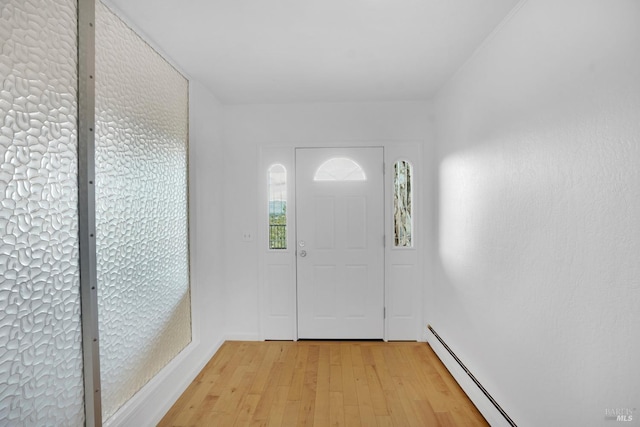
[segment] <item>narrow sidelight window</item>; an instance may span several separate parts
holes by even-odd
[[[268,171],[268,216],[269,222],[269,249],[287,249],[287,236],[286,232],[287,222],[287,194],[286,171],[285,167],[280,164],[275,164],[270,167]]]
[[[394,236],[395,234],[394,245],[397,247],[413,247],[412,232],[413,228],[412,195],[412,167],[410,163],[404,160],[400,160],[394,164]]]

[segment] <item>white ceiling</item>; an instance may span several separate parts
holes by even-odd
[[[464,62],[516,4],[519,0],[107,0],[125,19],[142,32],[189,75],[203,83],[224,103],[348,102],[367,101],[421,100],[431,98],[437,90]]]

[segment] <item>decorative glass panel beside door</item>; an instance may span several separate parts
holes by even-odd
[[[269,249],[287,249],[287,193],[286,170],[284,166],[280,164],[275,164],[270,167],[268,171],[268,191],[269,245]]]
[[[394,225],[394,245],[397,247],[413,247],[412,231],[413,225],[412,219],[413,217],[412,206],[412,167],[410,163],[404,160],[400,160],[394,164],[394,211],[393,215]]]

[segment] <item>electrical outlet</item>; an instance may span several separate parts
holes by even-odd
[[[242,240],[245,242],[249,242],[253,241],[253,233],[250,231],[243,231]]]

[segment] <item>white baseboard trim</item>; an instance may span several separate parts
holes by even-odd
[[[510,425],[487,397],[460,366],[447,350],[433,334],[427,332],[427,342],[469,398],[492,427],[510,427]]]
[[[203,348],[202,342],[194,341],[190,344],[171,361],[137,393],[111,417],[102,424],[106,427],[134,426],[155,426],[168,411],[218,350],[225,340],[223,338],[208,348]]]
[[[230,333],[225,336],[225,340],[230,341],[261,341],[264,340],[260,338],[260,334],[248,333]]]

